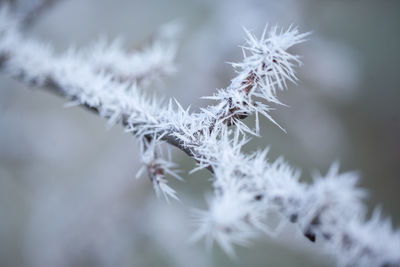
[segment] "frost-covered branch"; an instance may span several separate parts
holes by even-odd
[[[259,135],[258,115],[263,115],[275,123],[269,114],[270,104],[281,104],[276,95],[277,91],[287,88],[287,82],[296,82],[294,67],[300,64],[299,57],[288,52],[293,45],[303,42],[308,34],[299,33],[298,29],[291,27],[286,30],[266,27],[260,39],[245,30],[247,37],[246,44],[242,47],[244,58],[242,62],[232,64],[237,73],[229,86],[209,98],[216,100],[217,104],[207,107],[196,113],[191,112],[172,100],[165,104],[147,95],[142,89],[144,80],[150,81],[163,73],[169,73],[173,54],[170,45],[163,43],[150,47],[149,52],[133,54],[124,50],[119,43],[101,44],[83,51],[71,50],[63,55],[57,55],[47,46],[22,36],[18,30],[18,22],[3,8],[0,14],[0,64],[3,72],[30,85],[52,88],[73,102],[90,108],[113,123],[118,123],[141,140],[142,158],[156,191],[164,196],[176,198],[176,192],[167,185],[166,172],[177,177],[175,167],[169,160],[162,159],[159,147],[164,141],[181,149],[198,162],[196,169],[207,168],[213,173],[214,196],[209,199],[209,210],[197,212],[198,229],[194,235],[194,240],[206,237],[211,243],[214,239],[229,254],[234,254],[233,244],[245,245],[260,233],[276,234],[280,229],[269,229],[266,221],[271,210],[281,215],[281,226],[288,222],[296,223],[301,232],[311,241],[320,240],[327,251],[333,254],[341,265],[374,266],[400,266],[400,233],[394,231],[388,220],[382,220],[378,210],[370,220],[366,218],[365,192],[356,187],[358,177],[356,173],[338,173],[339,165],[335,162],[326,175],[314,175],[314,183],[306,184],[299,181],[300,173],[281,158],[273,162],[267,160],[267,149],[247,155],[240,151],[248,140],[246,133]],[[255,129],[249,128],[240,120],[253,114],[256,119]]]

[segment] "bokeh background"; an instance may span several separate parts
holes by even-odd
[[[334,160],[340,159],[342,170],[359,170],[362,176],[360,184],[371,193],[367,202],[371,210],[380,204],[385,215],[390,215],[396,228],[400,226],[400,179],[400,126],[399,49],[400,2],[396,0],[220,0],[168,0],[133,1],[129,0],[62,0],[37,18],[25,34],[50,43],[60,52],[73,45],[80,47],[92,43],[100,36],[123,37],[128,44],[139,45],[165,22],[180,21],[185,29],[179,39],[176,75],[146,90],[156,90],[160,96],[177,98],[184,106],[191,105],[195,109],[209,103],[199,98],[227,85],[234,74],[227,61],[240,61],[244,33],[240,27],[244,26],[259,34],[266,23],[283,26],[298,25],[302,31],[314,31],[308,41],[293,50],[303,56],[304,66],[298,70],[299,84],[290,86],[279,98],[290,107],[277,107],[272,115],[287,131],[286,135],[269,121],[262,121],[262,138],[254,138],[245,149],[249,151],[270,146],[272,159],[282,155],[295,166],[302,169],[304,182],[311,182],[310,173],[315,170],[325,171]],[[248,248],[237,248],[237,259],[231,260],[217,247],[207,252],[203,243],[191,244],[187,241],[194,229],[190,221],[191,208],[206,208],[205,195],[212,192],[207,170],[188,176],[195,163],[181,152],[174,150],[174,157],[184,171],[185,182],[171,181],[182,202],[169,203],[156,198],[151,185],[145,176],[138,180],[134,178],[140,166],[137,140],[117,126],[108,131],[104,120],[80,108],[62,108],[66,101],[37,88],[33,89],[0,74],[0,266],[282,266],[334,266],[333,258],[318,249],[319,244],[310,244],[290,225],[275,238],[262,236]],[[38,0],[14,0],[23,13]]]

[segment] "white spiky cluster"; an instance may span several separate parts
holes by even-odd
[[[137,178],[141,176],[142,172],[147,168],[148,175],[153,185],[155,191],[158,197],[163,196],[168,202],[170,197],[176,200],[178,200],[175,190],[170,187],[166,178],[166,173],[173,177],[179,180],[183,179],[177,174],[179,170],[176,170],[177,165],[171,161],[171,156],[170,149],[168,149],[168,160],[166,160],[162,157],[163,151],[159,145],[160,140],[158,139],[148,141],[145,137],[141,142],[142,161],[145,165],[140,168],[136,176]]]
[[[172,99],[167,105],[143,93],[143,80],[147,83],[163,74],[168,74],[173,70],[174,44],[162,38],[143,53],[124,51],[121,43],[101,43],[82,52],[72,50],[63,55],[57,55],[47,46],[35,41],[24,38],[18,31],[18,24],[4,7],[0,12],[0,63],[2,70],[11,76],[34,85],[51,87],[78,104],[94,109],[111,122],[121,124],[141,141],[142,158],[157,194],[177,199],[176,192],[167,184],[166,173],[177,177],[174,163],[169,160],[163,160],[159,144],[165,141],[178,147],[194,158],[199,163],[195,169],[208,168],[213,172],[214,196],[209,199],[209,210],[197,212],[198,229],[194,235],[194,239],[205,237],[211,242],[215,240],[230,255],[234,254],[233,244],[247,245],[251,239],[261,233],[276,233],[277,229],[270,229],[266,223],[269,211],[273,210],[281,214],[281,225],[287,222],[296,223],[300,231],[310,240],[321,239],[327,251],[333,254],[341,265],[374,266],[396,266],[400,264],[400,233],[393,230],[389,221],[383,221],[378,210],[370,220],[366,219],[366,209],[363,203],[365,192],[356,187],[358,177],[356,173],[338,173],[339,165],[335,162],[325,176],[315,175],[312,185],[299,182],[300,172],[290,166],[281,158],[271,163],[267,158],[268,149],[247,155],[240,151],[247,140],[246,133],[259,134],[258,114],[262,114],[274,122],[269,114],[270,103],[279,103],[276,92],[287,88],[287,81],[296,82],[294,67],[300,64],[299,57],[288,52],[289,47],[304,41],[308,33],[299,33],[297,29],[291,27],[285,31],[266,27],[260,39],[245,30],[247,37],[246,44],[242,47],[244,58],[242,62],[232,64],[237,73],[229,86],[209,98],[216,100],[217,104],[203,109],[197,113],[192,113]],[[251,115],[255,115],[256,127],[252,130],[240,120]]]
[[[358,175],[354,172],[339,173],[339,164],[335,162],[325,176],[315,175],[313,184],[307,185],[299,181],[300,172],[289,165],[281,158],[273,162],[269,162],[267,158],[268,150],[260,151],[250,155],[245,155],[239,151],[246,141],[238,137],[237,131],[231,139],[228,133],[224,132],[219,139],[210,139],[209,148],[213,153],[212,158],[205,160],[214,168],[214,182],[215,196],[209,200],[209,211],[196,212],[196,221],[199,225],[193,239],[205,237],[209,240],[215,239],[228,254],[233,254],[233,244],[243,245],[248,243],[255,235],[255,231],[274,235],[278,229],[288,222],[297,223],[301,232],[311,240],[322,239],[326,250],[338,258],[338,263],[346,266],[397,266],[400,259],[400,232],[393,230],[389,220],[381,220],[378,210],[370,220],[366,219],[366,208],[362,201],[366,194],[364,190],[357,187]],[[266,222],[270,210],[276,211],[282,216],[278,228],[270,229]]]

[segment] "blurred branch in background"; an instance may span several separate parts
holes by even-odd
[[[46,11],[47,9],[51,8],[58,2],[63,1],[61,0],[40,0],[42,1],[37,1],[38,3],[25,14],[22,23],[24,25],[29,25],[35,22],[34,21],[34,20],[40,17],[42,13]]]
[[[18,12],[21,19],[21,27],[28,27],[34,23],[36,19],[39,19],[42,14],[59,2],[63,1],[65,0],[32,0],[28,1],[22,0],[2,0],[3,2],[8,3],[10,7],[15,11],[13,12]]]

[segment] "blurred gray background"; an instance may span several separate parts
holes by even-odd
[[[184,106],[191,105],[195,108],[209,103],[199,98],[227,85],[234,74],[227,62],[241,60],[239,45],[243,44],[242,24],[259,35],[266,23],[283,26],[298,25],[302,31],[314,31],[308,41],[293,50],[303,56],[304,66],[298,70],[299,86],[291,85],[279,98],[290,107],[277,107],[272,115],[287,131],[286,135],[269,121],[262,121],[262,138],[256,138],[245,148],[249,151],[270,146],[272,159],[282,155],[291,163],[303,170],[303,179],[308,183],[311,171],[319,170],[324,173],[333,161],[339,159],[343,170],[359,170],[362,176],[361,185],[369,191],[368,207],[382,206],[385,215],[390,215],[396,228],[400,226],[399,192],[400,154],[399,67],[400,27],[400,2],[396,0],[248,0],[195,1],[169,0],[132,1],[128,0],[64,0],[42,14],[28,32],[29,36],[51,43],[60,53],[72,45],[82,46],[92,43],[100,36],[124,37],[128,44],[140,44],[162,24],[179,19],[184,26],[177,61],[177,74],[153,88],[161,97],[175,96]],[[157,199],[147,178],[135,179],[136,172],[140,168],[137,140],[117,126],[108,131],[104,120],[80,108],[62,108],[66,101],[37,88],[33,89],[0,74],[0,266],[293,266],[333,266],[335,261],[318,249],[318,245],[307,242],[290,226],[276,238],[262,236],[248,248],[237,248],[237,259],[231,260],[217,247],[208,253],[202,244],[189,244],[188,240],[193,230],[190,220],[190,208],[206,208],[204,194],[212,192],[207,170],[189,176],[187,172],[194,167],[194,162],[179,151],[174,151],[174,157],[184,171],[185,182],[171,181],[182,201],[168,204]]]

